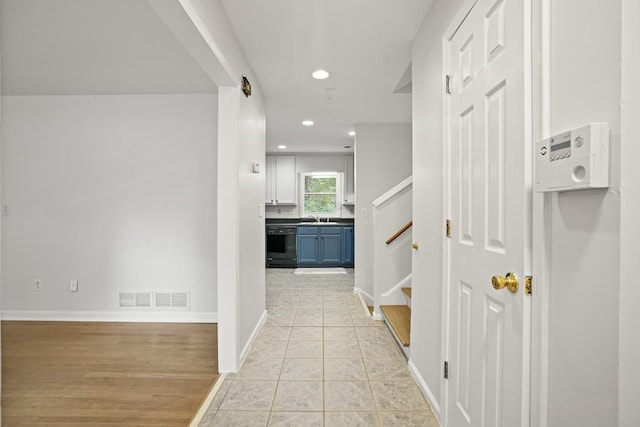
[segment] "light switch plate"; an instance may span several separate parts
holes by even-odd
[[[257,162],[252,162],[252,173],[257,174],[261,173],[260,172],[260,164]]]

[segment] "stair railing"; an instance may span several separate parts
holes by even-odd
[[[395,233],[384,242],[388,245],[389,245],[399,237],[406,231],[410,228],[412,227],[412,220],[411,220]]]

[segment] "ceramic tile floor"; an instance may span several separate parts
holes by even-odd
[[[268,318],[239,372],[227,376],[199,426],[334,426],[338,427],[359,426],[404,426],[437,427],[438,423],[408,370],[406,361],[384,323],[375,321],[366,315],[360,302],[353,292],[353,269],[347,269],[348,274],[314,275],[295,275],[292,269],[267,269],[266,276]]]

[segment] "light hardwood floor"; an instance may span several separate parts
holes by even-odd
[[[65,322],[8,322],[2,322],[2,426],[187,426],[217,377],[217,324],[107,323]]]

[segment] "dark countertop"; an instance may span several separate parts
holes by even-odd
[[[323,221],[319,223],[312,219],[306,219],[288,218],[284,219],[266,218],[266,225],[279,225],[300,226],[298,225],[307,226],[319,226],[333,225],[335,226],[354,225],[354,219],[352,218],[342,219],[344,218],[329,218],[330,223],[328,225]]]

